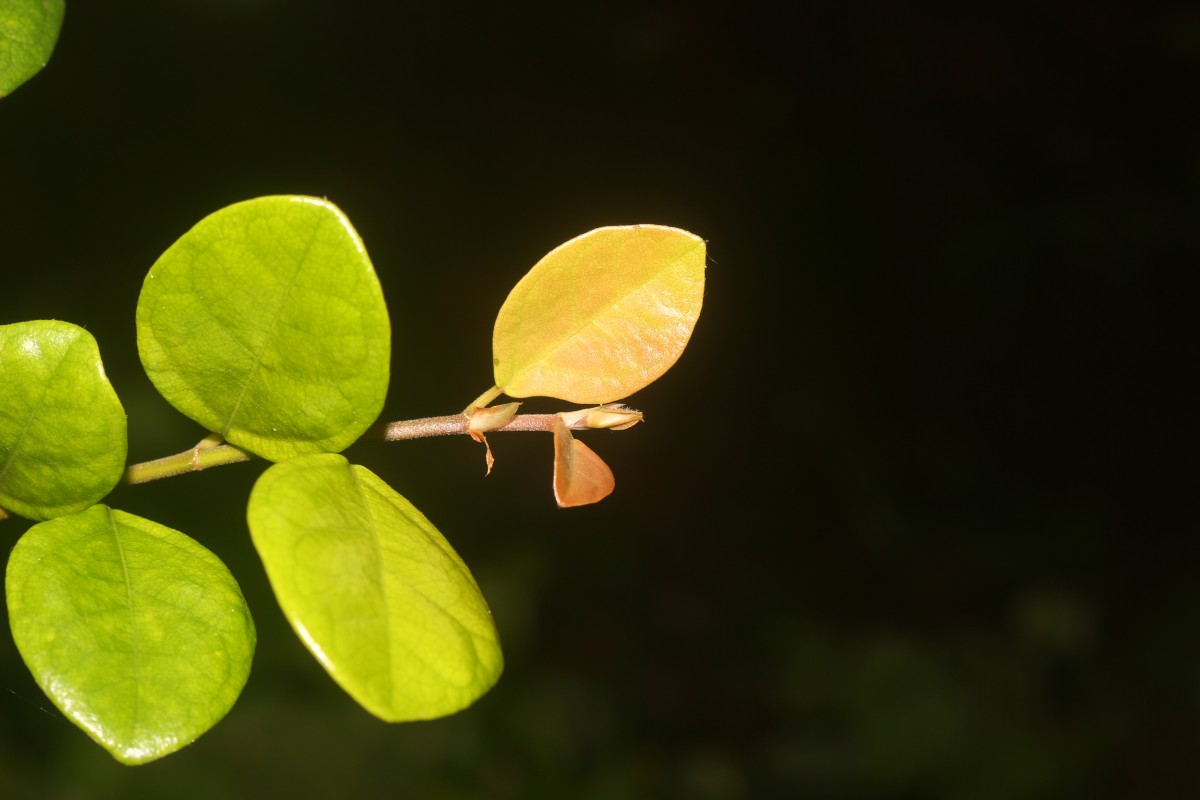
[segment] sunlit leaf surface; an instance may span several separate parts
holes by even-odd
[[[548,396],[580,403],[605,403],[626,397],[655,380],[676,362],[691,336],[703,302],[706,248],[703,240],[688,232],[658,224],[599,228],[569,241],[547,254],[514,288],[498,313],[493,338],[495,385],[511,397]]]
[[[15,644],[39,685],[67,717],[122,762],[134,764],[150,761],[178,750],[208,730],[230,710],[247,679],[255,644],[255,631],[247,606],[234,579],[217,557],[186,535],[140,517],[98,505],[82,512],[35,525],[19,540],[10,557],[5,578],[8,609]]]
[[[262,474],[252,492],[248,513],[251,533],[281,608],[300,638],[341,687],[371,713],[389,722],[425,719],[446,715],[468,706],[497,682],[503,661],[492,616],[469,570],[440,533],[416,508],[371,472],[336,455],[301,456],[275,465]]]
[[[138,343],[142,361],[154,385],[178,410],[236,445],[273,461],[308,453],[339,451],[357,439],[375,420],[381,410],[389,379],[390,327],[380,285],[362,243],[344,215],[329,202],[309,197],[273,196],[233,204],[205,218],[160,256],[145,280],[137,308]]]
[[[100,500],[114,488],[124,469],[127,447],[125,412],[105,374],[96,342],[89,332],[73,324],[57,321],[33,321],[0,326],[0,507],[32,519],[46,519],[82,510]]]
[[[58,38],[64,14],[64,0],[0,0],[0,97],[7,95],[38,72],[45,66],[53,51]]]

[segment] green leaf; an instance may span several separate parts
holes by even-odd
[[[436,718],[470,705],[496,682],[502,669],[502,657],[492,616],[469,570],[444,538],[420,512],[373,473],[337,455],[313,455],[275,464],[260,477],[251,494],[248,517],[252,537],[282,610],[302,641],[342,688],[372,714],[391,722]]]
[[[31,321],[0,326],[0,507],[29,518],[42,520],[79,511],[99,501],[113,489],[123,472],[127,450],[126,418],[121,404],[106,377],[96,341],[87,331],[70,323],[55,321]]]
[[[604,403],[623,398],[651,383],[673,365],[685,348],[700,313],[703,298],[706,246],[702,239],[685,231],[656,224],[599,228],[569,241],[549,253],[513,288],[498,314],[493,335],[494,374],[497,388],[512,397],[547,396],[584,404]]]
[[[300,454],[340,451],[358,438],[374,422],[382,408],[389,378],[390,326],[380,285],[363,245],[347,218],[331,203],[310,197],[272,196],[236,203],[204,218],[161,256],[146,277],[137,307],[138,344],[143,364],[156,389],[178,410],[237,446],[276,462]]]
[[[9,559],[6,578],[7,603],[14,640],[32,675],[58,708],[121,762],[137,765],[179,750],[209,729],[229,711],[247,680],[255,644],[255,631],[247,606],[233,577],[217,557],[186,535],[140,517],[97,505],[83,512],[35,525],[19,540]]]
[[[45,66],[53,51],[58,38],[64,13],[64,0],[0,0],[0,97],[4,97],[37,73]]]

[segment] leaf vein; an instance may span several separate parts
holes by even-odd
[[[222,437],[226,437],[231,429],[244,401],[249,388],[262,364],[263,355],[270,347],[274,334],[292,291],[300,275],[304,271],[308,257],[318,237],[322,224],[314,225],[303,254],[297,259],[297,266],[290,279],[280,302],[275,311],[267,330],[267,335],[260,351],[256,353],[251,352],[254,357],[253,363],[247,372],[245,380],[224,427],[219,433]]]

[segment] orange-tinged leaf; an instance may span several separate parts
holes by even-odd
[[[493,336],[495,386],[511,397],[546,396],[583,404],[606,403],[628,396],[655,380],[674,364],[688,343],[701,309],[704,289],[706,248],[703,239],[684,230],[658,225],[602,227],[570,240],[549,253],[514,287],[498,314]]]
[[[575,439],[560,416],[554,420],[553,427],[555,453],[554,476],[554,493],[559,507],[571,507],[595,503],[607,496],[614,490],[615,482],[612,471],[598,455],[583,443]]]

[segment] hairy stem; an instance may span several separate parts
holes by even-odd
[[[240,448],[227,444],[218,444],[210,437],[194,447],[177,454],[154,460],[129,466],[124,474],[122,483],[133,485],[201,470],[211,467],[251,460],[253,456]],[[363,438],[387,441],[397,441],[451,435],[469,435],[469,419],[461,414],[450,415],[400,421],[378,425],[369,430]],[[550,432],[557,414],[527,414],[515,416],[502,425],[487,432],[528,431]],[[588,427],[583,419],[568,427],[579,429]]]
[[[366,436],[387,441],[405,440],[448,435],[469,435],[469,419],[461,414],[457,414],[388,423],[374,427]],[[551,432],[553,423],[558,414],[525,414],[514,416],[503,424],[486,432],[534,431]],[[569,427],[578,429],[587,427],[586,422],[581,420]]]

